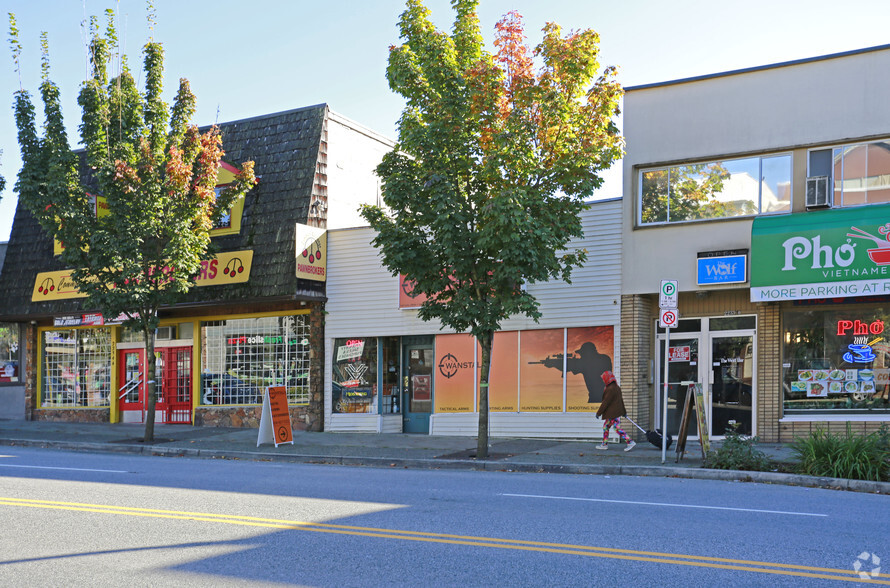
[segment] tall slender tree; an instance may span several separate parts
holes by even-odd
[[[398,144],[379,166],[385,207],[364,206],[362,215],[378,233],[374,241],[388,270],[414,281],[415,291],[427,296],[417,315],[424,320],[436,319],[458,332],[471,332],[482,349],[477,457],[488,457],[488,383],[493,336],[503,320],[518,313],[539,320],[539,304],[524,285],[554,279],[570,281],[572,270],[586,260],[586,250],[567,250],[570,239],[582,236],[580,216],[585,201],[602,182],[601,173],[622,155],[623,141],[614,122],[622,92],[611,66],[599,72],[599,36],[589,29],[563,35],[559,26],[550,22],[543,28],[543,39],[533,50],[526,44],[521,17],[517,12],[508,13],[496,26],[494,55],[485,51],[476,11],[478,0],[451,0],[456,18],[451,35],[436,29],[422,0],[409,0],[399,23],[403,44],[390,49],[387,77],[391,88],[407,100],[398,125]]]
[[[50,235],[63,245],[62,259],[72,270],[72,280],[88,298],[88,303],[109,316],[127,315],[126,325],[142,332],[146,346],[147,413],[144,441],[153,442],[156,396],[155,332],[160,308],[181,298],[193,285],[210,243],[209,232],[214,222],[254,185],[253,162],[246,162],[232,184],[218,195],[214,191],[222,153],[220,134],[216,128],[202,134],[190,122],[197,101],[186,79],[181,80],[171,108],[162,100],[164,52],[161,44],[150,38],[143,49],[145,89],[140,93],[124,56],[119,53],[113,10],[106,10],[107,26],[103,37],[94,16],[89,22],[91,76],[81,86],[78,101],[82,111],[80,134],[84,149],[81,155],[70,148],[61,111],[59,87],[50,79],[48,42],[45,33],[41,38],[43,60],[40,90],[45,117],[43,137],[37,131],[31,95],[23,88],[14,94],[14,108],[23,165],[15,187],[22,202]],[[10,43],[16,70],[20,68],[21,49],[14,15],[10,14]],[[108,214],[97,215],[96,196],[107,202]],[[156,23],[153,6],[148,2],[149,29]],[[109,79],[109,67],[117,69]]]

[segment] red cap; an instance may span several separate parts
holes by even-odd
[[[613,382],[616,382],[617,380],[614,374],[610,371],[604,371],[601,376],[603,381],[605,385],[607,385]]]

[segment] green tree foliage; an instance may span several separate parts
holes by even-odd
[[[94,16],[89,24],[91,76],[81,86],[78,101],[82,111],[80,134],[84,150],[80,155],[70,148],[60,107],[60,91],[50,78],[48,46],[45,34],[41,41],[43,52],[41,94],[45,117],[43,137],[38,134],[31,95],[23,89],[14,94],[14,109],[23,164],[15,187],[21,200],[48,233],[63,245],[62,260],[73,269],[72,278],[80,290],[89,296],[89,304],[109,316],[128,315],[127,325],[144,333],[148,358],[154,358],[154,337],[160,307],[174,303],[193,286],[209,245],[211,225],[254,185],[253,163],[247,161],[231,186],[218,195],[214,190],[223,150],[217,128],[202,134],[189,121],[195,110],[195,98],[186,79],[182,79],[171,108],[161,99],[164,56],[162,45],[150,39],[143,48],[145,91],[140,93],[124,56],[119,56],[113,11],[107,10],[107,27],[103,37]],[[147,361],[148,404],[144,441],[153,441],[155,413],[155,361]],[[17,70],[21,53],[14,16],[10,14],[10,43]],[[107,200],[108,214],[97,214],[95,194]],[[153,9],[149,3],[149,25],[153,26]],[[119,71],[109,79],[109,66]]]
[[[564,35],[556,24],[546,24],[543,39],[533,50],[526,45],[520,15],[510,12],[497,24],[495,55],[485,51],[476,13],[477,0],[452,0],[456,18],[451,35],[435,29],[421,0],[409,0],[399,23],[403,45],[391,47],[387,75],[390,87],[407,99],[399,124],[399,144],[378,166],[385,207],[364,206],[362,214],[378,233],[374,241],[388,269],[415,281],[415,291],[428,297],[417,313],[424,320],[437,320],[459,332],[470,332],[482,348],[478,456],[488,456],[488,379],[493,335],[507,317],[522,314],[537,320],[541,316],[538,303],[523,285],[553,279],[570,280],[572,270],[586,260],[586,250],[566,251],[570,239],[582,236],[581,216],[585,201],[602,182],[599,174],[622,155],[623,142],[614,123],[622,90],[611,67],[598,74],[598,35],[589,29]]]

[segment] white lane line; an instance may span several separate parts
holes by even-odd
[[[557,500],[567,500],[597,502],[628,504],[655,506],[662,506],[684,508],[721,510],[789,515],[821,517],[827,517],[827,514],[801,512],[770,510],[697,505],[670,503],[648,502],[601,499],[538,495],[516,494],[508,494],[506,493],[501,496],[550,499]]]
[[[44,466],[26,465],[4,464],[0,464],[0,467],[13,468],[38,469],[74,471],[111,473],[129,473],[128,471],[116,470],[92,469],[82,468],[60,467]]]

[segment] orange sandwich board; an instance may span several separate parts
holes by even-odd
[[[276,447],[281,444],[289,443],[294,445],[286,391],[286,386],[268,386],[264,395],[262,413],[259,428],[257,446],[267,443],[274,443]]]

